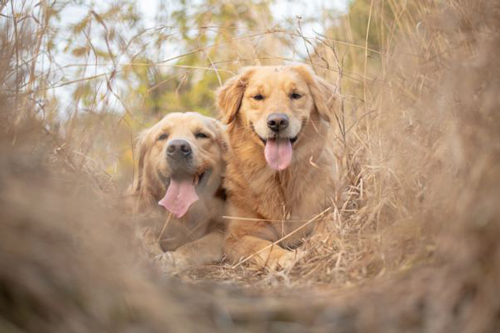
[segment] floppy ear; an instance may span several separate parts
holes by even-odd
[[[133,213],[139,213],[148,205],[154,201],[153,195],[149,192],[145,185],[145,173],[146,155],[149,149],[148,134],[149,130],[144,130],[139,136],[135,151],[137,154],[137,161],[136,166],[134,169],[133,181],[126,194],[129,204],[132,209]]]
[[[243,70],[239,75],[228,80],[217,92],[217,105],[220,111],[222,124],[231,124],[235,119],[240,107],[246,87],[251,76],[254,73],[255,69],[250,67]]]
[[[305,79],[309,86],[314,102],[315,107],[321,117],[331,124],[335,117],[335,113],[337,110],[337,105],[338,101],[337,96],[336,87],[328,82],[312,73],[312,72],[307,66],[294,66],[293,68]]]
[[[227,153],[229,150],[229,139],[226,130],[226,126],[222,124],[222,123],[215,119],[213,119],[213,124],[215,128],[216,136],[216,141],[219,146],[222,153],[223,154]]]
[[[133,182],[132,181],[131,191],[136,192],[140,191],[141,187],[142,187],[144,175],[143,176],[144,171],[145,157],[148,150],[147,139],[147,135],[148,131],[146,130],[139,135],[135,151],[137,152],[137,166],[134,171]]]

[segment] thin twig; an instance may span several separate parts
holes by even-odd
[[[172,213],[170,212],[166,221],[164,224],[164,225],[161,231],[157,240],[157,242],[160,241],[169,223],[171,219]]]

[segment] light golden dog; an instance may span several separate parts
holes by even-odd
[[[254,264],[276,268],[289,266],[295,261],[294,254],[287,249],[295,247],[314,230],[314,223],[305,224],[308,220],[331,205],[335,190],[336,176],[332,131],[330,126],[335,110],[335,88],[316,76],[305,66],[285,67],[253,67],[245,69],[240,75],[229,80],[218,92],[218,105],[223,123],[228,124],[228,131],[231,148],[224,184],[228,198],[226,210],[231,217],[226,234],[225,251],[229,259],[236,261],[249,257]],[[284,237],[278,245],[271,245]]]
[[[225,164],[223,157],[228,148],[223,126],[217,120],[203,116],[197,113],[170,113],[151,128],[146,130],[141,134],[138,144],[138,165],[134,180],[129,192],[134,212],[148,217],[143,239],[156,250],[147,251],[156,254],[168,251],[163,257],[169,265],[174,265],[178,268],[215,262],[222,260],[223,232],[222,216],[224,212],[225,195],[221,187]]]

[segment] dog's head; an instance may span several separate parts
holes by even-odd
[[[229,80],[218,92],[218,105],[222,114],[222,121],[232,126],[239,126],[249,129],[255,134],[251,138],[264,149],[265,159],[270,167],[276,170],[282,170],[287,168],[292,160],[293,149],[298,145],[305,127],[309,124],[323,120],[331,123],[334,116],[335,104],[335,88],[315,75],[305,66],[291,66],[287,67],[253,67],[245,69],[240,75]]]
[[[224,166],[223,155],[227,148],[223,125],[214,119],[191,112],[185,113],[172,113],[166,116],[154,126],[144,131],[140,136],[137,147],[138,157],[137,169],[132,186],[129,191],[136,199],[136,211],[143,211],[154,205],[160,204],[179,218],[185,215],[191,205],[201,197],[209,197],[214,195],[220,184]]]

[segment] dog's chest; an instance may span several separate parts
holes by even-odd
[[[261,214],[267,218],[277,220],[307,221],[327,208],[331,203],[330,197],[333,192],[333,186],[331,177],[324,173],[316,171],[316,172],[293,173],[294,177],[288,175],[272,174],[257,180],[258,185],[254,187],[254,197],[258,201],[258,205]],[[301,224],[289,222],[290,225],[297,224]]]

